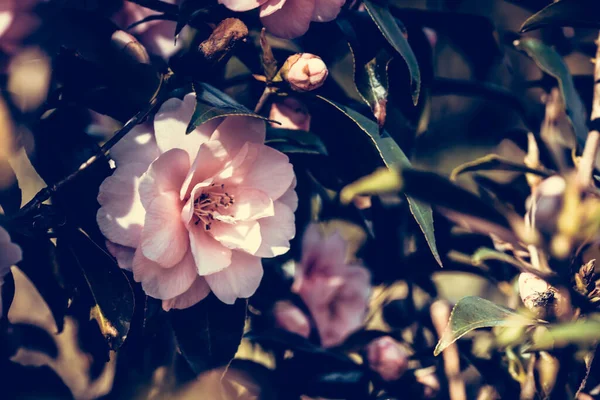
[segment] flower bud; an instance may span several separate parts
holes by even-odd
[[[534,313],[537,318],[548,319],[558,318],[560,320],[568,319],[572,314],[572,308],[569,295],[567,290],[563,288],[558,289],[552,286],[544,280],[532,273],[524,272],[519,275],[519,294],[525,306]]]
[[[299,101],[292,97],[287,97],[282,101],[273,103],[270,110],[269,119],[279,122],[281,124],[271,123],[273,127],[277,128],[309,131],[310,127],[311,117],[306,107]]]
[[[376,339],[370,342],[367,347],[367,357],[369,366],[373,371],[377,372],[384,381],[394,381],[400,378],[408,368],[408,355],[398,342],[389,336],[385,336]]]
[[[299,92],[311,91],[322,86],[328,75],[328,71],[327,67],[321,58],[315,55],[307,53],[300,53],[289,56],[281,69],[281,75],[283,79],[287,81],[292,89]]]
[[[122,30],[118,30],[113,33],[111,38],[113,46],[124,54],[130,61],[143,64],[150,64],[150,58],[144,46],[132,35]]]
[[[532,198],[528,213],[531,219],[531,226],[548,235],[552,235],[556,232],[557,226],[557,220],[563,205],[563,198],[566,187],[566,182],[561,176],[553,176],[542,181],[536,189]]]
[[[304,337],[309,338],[311,329],[310,323],[306,315],[298,307],[287,301],[280,301],[276,303],[273,312],[276,325],[281,328]]]

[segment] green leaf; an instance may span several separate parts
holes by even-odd
[[[270,126],[267,127],[266,144],[284,153],[297,153],[304,154],[327,155],[327,150],[324,144],[318,136],[313,133],[301,130],[297,130],[276,128]]]
[[[420,72],[416,57],[406,38],[391,13],[388,7],[377,3],[371,0],[365,0],[363,3],[371,17],[385,38],[402,57],[405,61],[409,70],[413,104],[417,104],[419,97],[421,81]]]
[[[534,321],[524,317],[512,310],[476,296],[469,296],[461,299],[453,308],[447,328],[437,345],[434,351],[435,356],[439,355],[442,351],[466,334],[475,329],[498,326],[522,326],[535,325]]]
[[[228,365],[236,353],[243,336],[247,306],[247,301],[239,298],[234,305],[228,305],[222,302],[211,293],[208,297],[191,307],[183,310],[173,310],[169,311],[170,320],[173,327],[180,351],[194,372],[198,374],[208,370]]]
[[[495,154],[491,154],[463,164],[455,168],[450,175],[450,180],[455,180],[460,175],[469,172],[494,171],[503,171],[527,173],[533,174],[544,177],[548,177],[552,175],[552,171],[530,168],[523,164],[520,164]]]
[[[527,19],[521,27],[520,32],[526,32],[548,26],[560,27],[565,26],[580,28],[600,28],[600,3],[596,0],[562,0],[554,3],[547,6]]]
[[[501,261],[512,265],[518,269],[523,270],[525,266],[522,262],[511,256],[507,254],[493,249],[483,247],[476,250],[476,252],[472,255],[471,259],[473,263],[477,265],[489,260]]]
[[[396,165],[403,167],[411,167],[410,162],[402,150],[390,135],[384,130],[380,130],[376,123],[354,110],[348,107],[319,96],[318,97],[333,106],[349,118],[369,137],[380,156],[385,166],[391,168]],[[410,211],[417,222],[423,233],[430,249],[434,257],[440,266],[443,266],[438,252],[435,238],[431,206],[422,203],[407,195]]]
[[[132,288],[127,278],[111,256],[100,247],[83,231],[79,229],[65,232],[58,240],[58,250],[63,257],[61,262],[72,262],[82,275],[89,289],[90,296],[89,307],[89,317],[96,320],[111,349],[116,350],[122,345],[128,334],[134,310],[134,296]]]
[[[514,42],[515,46],[529,55],[542,70],[558,80],[560,90],[563,97],[566,108],[567,115],[570,120],[577,138],[580,143],[584,143],[587,137],[588,130],[586,124],[585,107],[576,89],[571,75],[561,56],[552,48],[546,45],[537,39],[531,38],[523,38]]]
[[[240,116],[247,116],[259,118],[267,121],[267,119],[251,111],[244,106],[238,103],[228,95],[210,85],[203,83],[195,83],[194,88],[197,100],[195,108],[189,124],[186,130],[186,134],[190,133],[198,126],[216,118],[235,115]]]
[[[559,324],[548,325],[534,334],[533,339],[533,343],[529,350],[546,350],[565,347],[571,344],[590,346],[596,343],[600,338],[600,321],[594,320],[581,320],[574,322]]]

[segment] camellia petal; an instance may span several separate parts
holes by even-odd
[[[182,205],[178,193],[172,192],[167,192],[155,198],[152,202],[147,210],[142,236],[141,248],[143,253],[146,258],[158,263],[163,267],[170,267],[178,263],[185,254],[189,246],[189,242],[187,230],[180,217]]]
[[[216,273],[228,267],[232,262],[232,251],[218,242],[211,236],[200,226],[195,226],[189,230],[190,242],[191,250],[195,260],[198,273],[200,276]]]
[[[185,179],[190,167],[189,157],[185,151],[181,149],[171,149],[156,159],[142,176],[140,180],[139,191],[141,201],[145,208],[148,208],[151,202],[157,197],[167,192],[173,192],[179,195],[181,186]]]
[[[315,0],[315,8],[312,17],[312,21],[323,22],[328,22],[334,20],[338,15],[341,9],[345,2],[345,0]]]
[[[171,268],[164,268],[160,265],[146,258],[138,248],[133,259],[133,272],[135,281],[141,282],[144,291],[150,296],[159,299],[170,299],[182,294],[192,286],[197,277],[194,259],[189,251],[184,256],[178,263]]]
[[[213,237],[224,246],[233,249],[243,250],[244,251],[251,254],[255,254],[261,244],[260,224],[256,221],[240,221],[232,224],[222,222],[213,224],[210,233]]]
[[[239,12],[243,12],[251,10],[257,8],[269,0],[219,0],[218,2],[233,11]]]
[[[268,31],[276,36],[283,38],[290,39],[296,38],[305,34],[309,27],[315,7],[315,0],[287,0],[281,9],[267,16],[261,17],[261,21]]]
[[[232,261],[230,266],[222,271],[206,276],[206,280],[214,294],[222,301],[227,304],[233,304],[237,298],[248,298],[254,294],[259,285],[263,275],[263,268],[260,258],[238,251],[234,251],[232,255]]]
[[[261,257],[274,257],[286,253],[290,247],[290,240],[294,238],[295,234],[294,213],[291,209],[279,201],[274,202],[274,216],[265,218],[259,220],[261,236],[261,246],[254,254]]]
[[[171,309],[184,309],[194,305],[205,298],[210,292],[210,288],[204,278],[197,276],[191,287],[185,292],[173,298],[167,300],[163,300],[162,306],[165,311],[169,311]]]
[[[230,116],[223,121],[216,129],[210,140],[219,140],[232,157],[236,155],[245,143],[250,143],[263,144],[266,137],[266,127],[264,121],[254,117],[238,116]]]
[[[111,148],[110,152],[110,156],[118,166],[133,162],[143,164],[148,166],[160,155],[154,134],[154,129],[152,124],[148,123],[144,123],[136,126]]]

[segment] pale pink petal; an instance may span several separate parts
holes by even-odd
[[[169,311],[171,309],[184,309],[194,305],[205,298],[210,292],[210,288],[203,277],[197,277],[191,287],[185,292],[173,298],[167,300],[163,300],[162,306],[165,311]]]
[[[306,338],[309,338],[311,329],[310,322],[308,318],[303,311],[288,301],[278,301],[275,306],[273,312],[275,319],[276,325],[283,329],[297,334]]]
[[[249,143],[245,143],[237,154],[224,165],[223,170],[218,173],[215,178],[219,182],[225,182],[236,186],[241,184],[244,178],[252,168],[259,155],[261,146],[259,145]]]
[[[168,59],[183,47],[183,41],[180,40],[176,42],[174,36],[176,28],[176,22],[163,20],[156,24],[149,26],[147,30],[140,35],[140,40],[149,52],[160,56],[164,59]]]
[[[269,32],[278,37],[290,39],[301,36],[308,31],[315,7],[315,0],[287,0],[281,9],[267,16],[260,18],[263,24]]]
[[[311,223],[306,227],[302,237],[302,253],[304,257],[309,253],[313,253],[315,249],[319,247],[323,239],[323,234],[321,230],[319,225],[315,223]]]
[[[289,162],[289,157],[278,151],[267,146],[261,145],[257,156],[252,160],[249,156],[239,168],[232,180],[236,184],[261,190],[274,200],[276,200],[284,194],[290,186],[295,176],[292,165]],[[250,145],[250,150],[257,145]]]
[[[191,192],[189,197],[186,201],[182,209],[181,214],[181,219],[183,223],[187,225],[192,222],[194,202],[199,196],[204,188],[210,186],[212,183],[212,178],[207,180],[199,183],[195,185]]]
[[[216,240],[224,246],[230,249],[236,249],[244,251],[250,254],[255,254],[261,244],[260,224],[256,221],[240,221],[233,224],[224,223],[224,222],[213,223],[210,230],[210,234]]]
[[[271,0],[261,6],[260,13],[260,17],[265,17],[270,15],[279,10],[283,7],[287,0]]]
[[[190,227],[189,233],[190,241],[190,247],[195,260],[198,273],[201,276],[215,273],[226,268],[231,264],[232,258],[232,251],[221,244],[206,232],[202,226]]]
[[[211,140],[201,145],[193,163],[185,180],[181,186],[180,197],[183,199],[190,195],[191,188],[199,182],[204,181],[213,176],[221,169],[222,169],[228,156],[227,152],[220,141],[216,140]]]
[[[336,265],[342,265],[346,263],[347,257],[347,243],[337,230],[334,234],[328,236],[322,240],[316,250],[319,254],[318,259],[319,264],[335,266]]]
[[[141,248],[144,256],[164,267],[171,267],[180,261],[187,251],[189,243],[187,230],[180,217],[182,206],[178,193],[172,192],[167,192],[154,199],[147,210],[142,236]]]
[[[284,254],[289,250],[290,246],[289,241],[295,237],[295,219],[294,212],[280,201],[274,201],[274,215],[275,216],[259,219],[261,239],[261,245],[255,254],[256,256],[269,258]]]
[[[238,251],[234,251],[231,260],[231,265],[220,272],[205,276],[206,280],[214,294],[223,302],[227,304],[233,304],[237,298],[247,298],[253,295],[260,284],[263,274],[263,270],[260,258]]]
[[[266,125],[264,121],[258,118],[242,116],[229,116],[217,127],[211,139],[221,141],[231,157],[235,156],[246,142],[260,144],[264,144],[266,133]]]
[[[154,126],[157,143],[160,151],[165,152],[174,148],[179,148],[187,151],[191,160],[193,160],[197,153],[201,144],[208,141],[213,132],[220,122],[218,119],[210,121],[197,127],[194,131],[186,135],[186,129],[192,116],[196,100],[195,94],[191,93],[185,96],[183,101],[176,98],[172,98],[163,103],[156,115],[154,119]]]
[[[97,200],[101,206],[97,213],[97,222],[101,231],[107,239],[117,244],[134,248],[138,246],[145,217],[145,210],[138,195],[139,179],[146,169],[145,165],[137,163],[130,163],[117,168],[111,177],[106,178],[100,186]]]
[[[229,9],[236,12],[243,12],[251,10],[257,8],[269,0],[219,0],[218,3],[223,5]]]
[[[298,196],[295,190],[297,181],[295,176],[292,183],[285,193],[277,200],[289,207],[292,211],[296,211],[298,204]]]
[[[2,227],[0,227],[0,284],[3,280],[3,277],[10,271],[10,267],[18,262],[22,260],[22,251],[20,247],[11,241],[9,233]]]
[[[171,268],[163,268],[158,264],[146,258],[139,249],[135,253],[133,261],[133,274],[136,281],[141,283],[142,287],[147,295],[161,300],[170,299],[183,293],[191,287],[197,276],[195,265],[191,252],[187,252],[181,260]]]
[[[315,8],[313,12],[312,21],[323,22],[328,22],[334,20],[338,15],[341,9],[345,2],[345,0],[315,0]]]
[[[110,156],[115,162],[117,166],[121,166],[127,163],[133,162],[143,164],[147,167],[153,161],[160,155],[154,134],[154,130],[151,123],[147,123],[137,125],[119,141],[114,145],[110,151]]]
[[[188,173],[190,167],[190,163],[188,155],[184,150],[178,149],[172,149],[164,153],[153,162],[142,176],[140,180],[139,189],[140,198],[145,208],[148,208],[149,204],[157,197],[167,192],[173,192],[179,195],[181,186]]]
[[[235,203],[230,210],[233,217],[237,220],[254,220],[267,217],[272,217],[274,214],[274,209],[273,200],[265,193],[259,190],[251,188],[238,188],[231,191],[235,198]]]
[[[118,264],[120,268],[130,271],[132,270],[133,258],[135,253],[135,249],[130,247],[118,245],[118,244],[108,241],[106,241],[106,247],[110,254],[116,259]]]
[[[14,15],[14,10],[3,10],[1,11],[0,12],[0,37],[8,30],[13,21]]]

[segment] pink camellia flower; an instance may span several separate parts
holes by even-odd
[[[320,57],[309,53],[302,53],[300,54],[295,54],[289,57],[281,68],[281,74],[284,80],[287,81],[292,89],[299,92],[304,92],[314,90],[322,86],[328,75],[328,71],[327,67]]]
[[[154,20],[139,24],[132,28],[129,32],[137,36],[141,43],[152,53],[167,59],[174,54],[179,49],[179,45],[175,42],[174,37],[176,26],[176,22],[167,20]],[[121,29],[126,29],[133,24],[153,15],[158,15],[158,12],[129,1],[125,1],[122,8],[111,18]],[[181,0],[163,0],[164,2],[177,5]]]
[[[383,380],[388,381],[393,381],[399,379],[408,368],[408,355],[398,342],[389,336],[384,336],[371,341],[367,346],[367,358],[369,366],[372,370],[378,373]]]
[[[292,39],[301,36],[306,33],[311,22],[326,22],[334,20],[336,18],[345,2],[345,0],[219,0],[219,3],[234,11],[239,12],[247,11],[260,7],[260,15],[262,23],[272,34],[282,38]]]
[[[38,17],[32,12],[36,5],[45,0],[2,0],[0,3],[0,50],[5,53],[10,55],[16,52],[21,46],[24,39],[35,31],[39,27],[40,21]]]
[[[259,285],[263,274],[261,257],[272,257],[285,253],[295,233],[294,212],[297,207],[294,172],[287,156],[265,145],[265,122],[255,118],[238,116],[215,119],[201,125],[189,134],[184,133],[195,106],[195,94],[187,94],[183,100],[172,98],[163,104],[151,123],[138,126],[113,148],[111,154],[117,166],[114,174],[106,179],[100,187],[98,198],[101,207],[96,215],[99,227],[108,240],[107,248],[116,258],[122,268],[129,269],[148,295],[163,300],[163,308],[186,308],[201,300],[211,291],[223,302],[231,304],[238,298],[246,298],[252,295]]]
[[[279,122],[279,124],[272,122],[271,125],[276,128],[310,131],[310,127],[311,117],[306,106],[294,98],[288,96],[283,100],[272,104],[268,119]]]
[[[0,316],[2,316],[3,307],[2,306],[2,302],[1,289],[4,282],[4,278],[10,271],[11,266],[22,260],[22,250],[18,245],[12,242],[9,233],[2,227],[0,227]]]
[[[301,262],[296,266],[295,279],[292,290],[299,294],[311,312],[321,339],[322,347],[332,347],[340,344],[363,324],[371,291],[369,271],[362,266],[347,263],[347,243],[338,232],[328,237],[322,237],[318,225],[312,224],[307,229],[303,238],[303,253]]]
[[[276,325],[281,328],[307,338],[310,336],[311,326],[308,317],[297,307],[290,302],[286,301],[278,301],[273,310],[273,314],[275,319]]]

